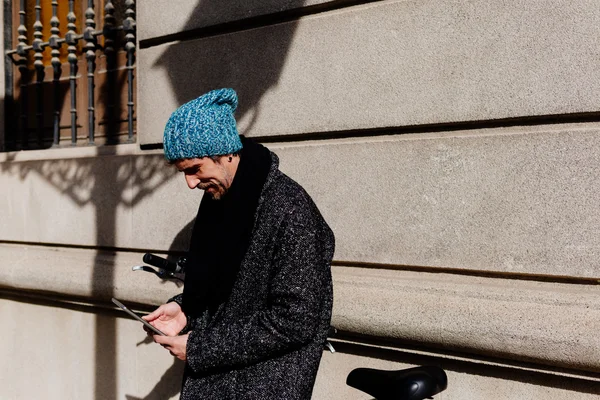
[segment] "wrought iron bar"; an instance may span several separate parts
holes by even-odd
[[[68,61],[70,65],[70,77],[71,111],[71,144],[76,146],[77,138],[77,120],[76,97],[76,85],[77,63],[77,58],[76,53],[77,49],[76,45],[78,40],[76,32],[76,16],[74,12],[74,0],[69,0],[69,12],[67,16],[68,22],[68,26],[67,24],[68,31],[65,38],[68,45]]]
[[[51,35],[49,41],[49,45],[52,50],[51,53],[51,62],[53,69],[53,85],[54,103],[53,126],[53,146],[58,146],[60,139],[60,131],[59,127],[60,123],[60,81],[61,71],[60,50],[62,43],[59,37],[60,30],[59,29],[60,22],[57,15],[58,0],[52,0],[52,17],[50,21],[51,27]]]
[[[84,38],[86,42],[87,76],[88,78],[88,132],[89,144],[94,144],[95,136],[95,117],[94,94],[94,86],[95,88],[94,78],[96,51],[96,31],[94,4],[93,0],[88,0],[88,7],[85,13],[86,21],[85,20],[86,27],[84,33]]]
[[[126,33],[125,39],[126,39],[125,49],[127,54],[127,63],[126,67],[128,76],[128,142],[133,142],[133,115],[134,111],[133,92],[133,79],[135,43],[136,22],[135,21],[135,10],[134,8],[135,4],[134,0],[126,0],[126,18],[123,23],[123,28]]]
[[[105,6],[104,24],[103,33],[105,41],[104,51],[106,58],[106,85],[105,124],[105,134],[108,140],[111,135],[117,134],[116,129],[117,123],[115,120],[115,91],[116,81],[115,77],[116,67],[116,52],[115,47],[116,27],[115,8],[112,0],[107,0]],[[106,141],[111,144],[111,139]]]
[[[36,73],[36,127],[38,147],[42,147],[43,143],[43,83],[45,75],[45,70],[43,62],[43,53],[44,49],[43,36],[43,26],[41,20],[41,0],[37,0],[35,7],[36,20],[33,25],[34,31],[34,39],[32,43],[34,54],[34,66]]]
[[[20,0],[18,36],[18,43],[15,49],[6,51],[7,58],[14,62],[20,72],[20,100],[21,104],[20,119],[20,130],[21,141],[17,140],[17,147],[25,148],[29,147],[30,120],[27,115],[31,108],[27,99],[32,81],[28,61],[33,54],[33,64],[36,77],[34,84],[36,97],[35,106],[36,126],[38,142],[42,147],[44,138],[44,80],[45,76],[44,51],[47,46],[51,48],[51,62],[53,73],[52,85],[53,99],[53,134],[52,143],[54,147],[60,145],[61,94],[61,83],[62,67],[60,52],[62,45],[66,43],[68,54],[71,127],[71,145],[77,145],[77,98],[78,44],[79,40],[85,40],[85,55],[87,62],[89,143],[94,145],[96,121],[95,94],[95,77],[97,50],[103,49],[106,56],[106,81],[105,90],[106,128],[107,144],[116,143],[115,135],[119,133],[120,117],[115,107],[121,102],[117,92],[117,51],[124,48],[126,54],[128,142],[132,142],[134,134],[134,73],[136,38],[135,0],[125,0],[125,14],[122,26],[116,26],[116,8],[113,0],[105,0],[104,26],[100,30],[96,30],[96,13],[94,0],[88,0],[88,6],[85,12],[85,27],[80,35],[77,31],[77,17],[74,10],[75,0],[68,0],[67,32],[64,38],[60,37],[60,22],[58,15],[59,0],[51,0],[52,16],[50,20],[50,36],[47,42],[43,42],[43,33],[44,27],[41,20],[42,6],[41,0],[36,0],[35,8],[34,38],[29,46],[27,36],[27,19],[26,0]],[[125,34],[125,45],[117,44],[117,33],[122,30]],[[97,36],[105,36],[104,47],[99,46]]]
[[[27,82],[28,78],[27,57],[27,53],[30,47],[27,44],[26,12],[25,9],[25,0],[21,0],[19,12],[20,24],[17,30],[18,32],[18,43],[16,51],[20,58],[17,62],[20,73],[20,86],[21,108],[21,113],[20,117],[21,123],[21,148],[28,148],[28,131],[27,108]]]
[[[107,0],[105,6],[104,25],[103,30],[103,34],[105,38],[105,43],[104,50],[106,54],[110,53],[114,53],[115,31],[116,18],[114,14],[115,14],[115,8],[112,0]]]

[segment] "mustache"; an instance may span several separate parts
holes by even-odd
[[[213,198],[213,200],[220,200],[224,196],[228,189],[220,182],[208,182],[204,183],[200,182],[196,187],[196,189],[200,189],[205,191],[204,193],[207,194]],[[210,188],[214,188],[213,193],[207,192],[206,190]]]
[[[196,187],[198,189],[204,190],[208,188],[213,187],[217,188],[218,186],[219,185],[210,182],[204,183],[200,182]]]
[[[206,190],[210,188],[214,188],[217,192],[222,191],[223,193],[227,191],[226,187],[220,182],[216,181],[218,182],[199,182],[195,189]]]

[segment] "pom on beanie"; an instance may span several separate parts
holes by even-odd
[[[191,158],[197,158],[230,154],[237,152],[243,147],[238,133],[235,119],[233,115],[238,105],[237,93],[232,89],[218,89],[207,93],[183,105],[173,112],[166,125],[163,137],[163,141],[165,158],[169,161]]]

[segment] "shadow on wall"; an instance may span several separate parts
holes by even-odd
[[[126,400],[162,400],[171,398],[179,394],[181,388],[181,384],[184,368],[184,362],[177,359],[175,359],[173,365],[164,373],[159,382],[157,382],[148,395],[142,398],[129,395],[125,396]]]
[[[180,230],[173,240],[169,248],[169,254],[167,257],[170,261],[177,262],[179,258],[179,254],[181,249],[189,249],[191,236],[195,220],[194,218]],[[183,179],[180,178],[180,186],[183,190],[187,189],[186,184]],[[200,202],[202,197],[198,195],[198,205]]]
[[[237,112],[238,119],[246,117],[253,121],[258,114],[260,101],[267,91],[277,85],[296,26],[293,22],[278,27],[276,35],[266,35],[258,30],[246,31],[241,42],[237,35],[223,35],[210,38],[213,45],[192,53],[178,50],[181,45],[169,47],[157,62],[157,66],[167,70],[171,85],[180,105],[214,88],[231,87],[237,91],[240,99],[240,106]],[[166,182],[176,172],[171,168],[167,168],[161,156],[133,157],[116,157],[101,164],[102,168],[97,168],[98,163],[90,159],[52,160],[40,162],[0,163],[0,172],[18,175],[23,181],[30,174],[36,174],[42,177],[55,188],[80,207],[93,207],[95,215],[95,245],[99,247],[115,247],[117,213],[119,209],[134,207],[144,198]],[[117,398],[116,331],[116,321],[100,323],[96,320],[95,377],[94,398],[98,400]],[[196,20],[211,21],[211,17],[235,10],[237,15],[253,15],[254,2],[241,2],[237,0],[204,0],[199,2],[192,13],[184,30],[188,30],[197,26]],[[107,265],[99,249],[93,267],[93,297],[107,296],[106,301],[112,291],[114,284],[113,265]],[[180,363],[176,362],[166,372],[146,399],[164,398],[165,394],[170,395],[174,386],[179,389],[181,376]],[[192,222],[182,230],[171,246],[179,248],[181,244],[188,241]],[[292,0],[278,6],[264,6],[270,9],[289,9],[303,7],[305,0]],[[114,106],[101,103],[109,100],[101,95],[98,106]],[[79,115],[79,124],[85,123],[86,116]],[[112,157],[104,151],[102,157]],[[273,0],[269,1],[273,4],[282,4]],[[46,212],[54,212],[49,206]]]
[[[531,364],[531,369],[524,369],[522,362],[514,361],[514,367],[502,360],[480,357],[481,363],[474,363],[470,360],[462,360],[460,354],[455,358],[443,358],[422,354],[387,348],[356,344],[331,340],[337,352],[367,359],[377,359],[413,365],[435,365],[441,367],[448,373],[454,373],[480,377],[488,377],[501,380],[518,382],[534,386],[546,387],[556,389],[563,389],[584,394],[600,395],[600,385],[597,374],[589,373],[589,379],[578,370],[579,377],[574,377],[572,371],[558,368],[546,368],[556,373],[551,373],[538,370],[539,366]],[[455,388],[450,376],[447,392],[449,397],[466,388]],[[507,398],[516,397],[514,392],[503,394],[498,393],[498,398]],[[472,379],[471,383],[484,384],[482,380]],[[486,391],[481,388],[472,388],[473,391],[479,390]],[[577,398],[571,392],[570,397]]]
[[[8,134],[7,134],[9,123],[6,118],[7,115],[12,116],[12,114],[10,114],[5,111],[6,103],[4,96],[0,96],[0,120],[5,124],[0,127],[0,152],[6,151],[7,147],[7,138]],[[7,161],[11,161],[10,157]]]
[[[236,35],[226,35],[210,38],[212,45],[201,49],[207,53],[182,51],[180,46],[169,47],[160,57],[154,67],[167,69],[171,87],[180,105],[216,88],[230,87],[235,89],[240,99],[236,119],[251,118],[245,132],[250,132],[254,121],[258,115],[260,101],[267,91],[277,85],[295,29],[296,24],[288,23],[283,26],[279,26],[276,35],[266,35],[256,30],[245,33],[243,41],[237,41]],[[215,15],[223,15],[226,11],[236,15],[252,15],[254,2],[241,2],[237,0],[204,0],[199,2],[185,26],[184,31],[200,26],[210,25]],[[150,400],[167,398],[178,393],[183,372],[182,363],[175,359],[173,364],[163,375],[161,379],[143,400]],[[194,221],[190,221],[173,240],[169,250],[188,248]],[[293,0],[281,5],[281,1],[277,0],[281,8],[289,9],[300,8],[305,4],[305,0]],[[177,256],[168,256],[173,261],[177,260]],[[128,400],[140,399],[127,395]],[[175,386],[177,391],[172,391]]]
[[[211,38],[213,45],[204,49],[207,53],[191,53],[182,51],[180,46],[169,47],[160,57],[154,67],[167,69],[171,87],[180,105],[216,88],[230,87],[235,89],[240,100],[236,118],[251,118],[245,131],[250,132],[254,121],[258,115],[260,100],[268,90],[277,85],[295,29],[295,24],[289,23],[278,27],[277,35],[265,35],[256,31],[246,32],[243,42],[236,41],[235,35],[226,35]],[[241,2],[237,0],[205,0],[199,2],[183,30],[187,31],[201,25],[209,25],[214,15],[222,15],[226,10],[237,15],[252,15],[253,2]],[[175,359],[172,365],[143,400],[161,399],[176,395],[180,388],[184,364]],[[173,240],[169,250],[188,248],[194,221],[190,221]],[[286,2],[286,9],[298,8],[304,6],[305,0],[296,0]],[[128,395],[127,400],[135,400],[142,399]],[[177,256],[168,256],[170,260],[175,261]]]
[[[258,117],[262,97],[278,83],[297,24],[290,22],[277,26],[274,35],[264,31],[272,28],[246,30],[243,35],[229,34],[207,38],[209,45],[192,47],[195,43],[184,42],[168,47],[153,66],[167,70],[172,89],[180,105],[214,89],[228,87],[235,89],[239,98],[239,106],[235,117],[239,120],[244,119],[244,134],[251,134],[253,123]],[[300,8],[305,4],[305,0],[271,0],[258,2],[254,1],[222,0],[201,0],[191,15],[184,29],[189,30],[202,25],[208,25],[211,19],[226,12],[242,16],[253,16],[257,14],[256,2],[260,4],[262,9],[290,10]]]
[[[126,395],[126,400],[161,400],[170,398],[177,395],[180,391],[185,363],[174,357],[172,366],[165,371],[161,378],[150,391],[147,395],[142,398],[130,395]],[[189,244],[194,223],[193,219],[176,235],[169,249],[170,254],[167,258],[171,261],[176,262],[180,256],[174,254],[181,248],[189,248]],[[156,345],[149,336],[137,345]],[[157,277],[157,284],[167,284],[173,281],[159,280]],[[179,288],[183,286],[180,282],[174,281]]]
[[[161,155],[138,157],[130,157],[103,155],[104,161],[98,162],[98,158],[53,160],[14,163],[6,162],[0,164],[2,173],[18,175],[23,182],[31,174],[38,175],[80,208],[91,207],[95,215],[95,244],[100,247],[116,248],[117,220],[119,210],[133,208],[146,197],[169,180],[176,171],[167,167]],[[112,319],[100,321],[100,314],[96,317],[95,376],[95,399],[116,398],[117,389],[116,346],[116,321]],[[115,265],[104,256],[105,251],[97,250],[93,267],[92,297],[96,300],[109,302],[113,290]],[[46,208],[47,212],[54,212],[49,203]],[[36,189],[32,188],[32,193],[36,194]]]

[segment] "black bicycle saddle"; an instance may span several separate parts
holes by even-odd
[[[372,396],[377,400],[421,400],[432,396],[439,393],[447,388],[447,376],[443,369],[433,366],[421,366],[419,367],[394,371],[388,371],[365,368],[358,368],[351,371],[347,378],[346,383],[350,386],[360,390]]]

